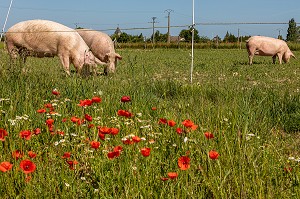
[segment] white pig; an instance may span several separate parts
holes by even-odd
[[[246,41],[246,45],[248,53],[249,59],[249,63],[251,66],[253,59],[254,55],[265,56],[272,56],[273,60],[274,65],[275,64],[276,58],[277,56],[281,65],[282,61],[282,60],[286,63],[289,61],[290,57],[296,57],[294,55],[289,48],[286,42],[282,40],[269,37],[261,36],[252,36]]]
[[[6,43],[7,49],[11,57],[15,58],[19,55],[26,61],[26,56],[45,57],[51,57],[58,56],[63,66],[66,73],[70,76],[70,63],[72,63],[79,75],[84,67],[95,67],[97,63],[102,63],[92,53],[87,45],[77,32],[70,28],[56,22],[45,20],[28,20],[16,24],[9,28],[6,34]]]
[[[86,43],[90,48],[94,55],[102,62],[107,63],[105,64],[104,73],[106,74],[109,72],[114,73],[116,69],[117,64],[117,60],[121,60],[122,58],[119,54],[115,52],[114,45],[114,44],[110,36],[102,32],[97,31],[88,29],[77,29],[77,31]]]

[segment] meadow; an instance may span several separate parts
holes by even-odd
[[[293,52],[298,59],[292,59],[290,63],[281,65],[273,63],[271,57],[254,57],[254,64],[249,67],[246,49],[195,49],[193,80],[190,84],[190,49],[118,49],[123,58],[119,63],[115,75],[79,77],[73,67],[70,78],[66,76],[57,58],[29,58],[25,66],[20,62],[12,63],[4,49],[0,51],[0,198],[300,198],[300,152],[299,148],[300,116],[300,52]]]

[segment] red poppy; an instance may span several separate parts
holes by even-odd
[[[37,156],[36,153],[35,153],[32,151],[28,151],[28,156],[31,158],[35,158]]]
[[[181,123],[187,128],[191,128],[189,129],[196,130],[198,126],[199,125],[195,125],[192,121],[188,119],[189,120],[185,120]]]
[[[130,102],[131,100],[130,96],[122,96],[121,98],[121,102],[126,103],[126,102]]]
[[[56,96],[60,95],[60,93],[57,89],[53,89],[52,92],[52,94]]]
[[[98,149],[100,146],[100,142],[96,141],[91,141],[90,144],[91,148]]]
[[[286,167],[284,167],[284,171],[288,173],[292,172],[292,167],[288,166]]]
[[[85,119],[90,122],[90,120],[91,122],[93,118],[91,118],[93,117],[87,114],[85,114]]]
[[[33,132],[33,134],[37,135],[41,133],[41,129],[40,128],[36,128]]]
[[[115,146],[114,149],[115,153],[116,151],[120,151],[120,153],[123,149],[122,146]]]
[[[177,135],[178,133],[179,135],[183,133],[185,131],[181,128],[176,128]]]
[[[141,141],[141,138],[137,136],[133,136],[132,139],[133,142],[137,143]]]
[[[105,126],[103,127],[98,127],[98,132],[104,134],[110,134],[111,132],[111,128]]]
[[[210,132],[205,132],[204,134],[207,139],[213,139],[214,137],[214,135]]]
[[[22,160],[20,163],[20,167],[23,171],[25,174],[31,173],[35,171],[36,170],[36,166],[31,160],[25,159],[27,160]]]
[[[0,165],[0,171],[5,172],[12,169],[13,164],[12,164],[9,162],[1,162]]]
[[[167,124],[167,119],[165,118],[160,118],[158,123],[161,124]]]
[[[6,130],[1,128],[0,129],[0,141],[5,141],[5,137],[9,135],[8,134]]]
[[[152,107],[151,110],[155,111],[156,109],[157,111],[157,107]]]
[[[36,113],[46,113],[46,109],[40,109],[36,111],[38,112]]]
[[[18,159],[23,157],[23,154],[20,150],[16,150],[12,152],[12,157],[17,160],[18,160]]]
[[[46,120],[46,124],[49,126],[53,125],[54,121],[54,119],[50,118]]]
[[[123,138],[122,140],[123,144],[130,145],[134,143],[134,141],[132,139],[128,138]]]
[[[209,151],[209,158],[213,160],[218,159],[219,153],[217,151],[213,150]]]
[[[181,170],[186,170],[190,168],[190,158],[187,156],[181,156],[178,160],[178,165]]]
[[[118,110],[117,114],[119,115],[117,116],[123,116],[127,118],[128,118],[133,116],[132,113],[128,112],[130,111],[122,110]]]
[[[86,100],[80,100],[80,103],[77,105],[84,107],[91,106],[93,102],[93,101],[89,99],[84,99]]]
[[[19,133],[19,134],[21,138],[26,140],[30,140],[31,136],[31,131],[29,130],[24,130]]]
[[[116,157],[116,153],[113,151],[109,152],[108,151],[107,157],[110,159],[114,159]]]
[[[119,129],[117,128],[111,128],[111,132],[109,132],[113,135],[117,135],[119,133]]]
[[[99,131],[98,135],[100,139],[104,141],[105,139],[105,134],[104,134],[100,132]]]
[[[141,154],[145,157],[148,157],[150,155],[151,149],[152,148],[148,148],[147,147],[143,148],[140,150]]]
[[[177,123],[173,120],[169,120],[168,123],[168,124],[170,127],[174,127],[176,124]]]
[[[64,159],[70,158],[71,157],[71,153],[69,152],[65,152],[62,157]]]
[[[100,103],[102,100],[100,97],[96,96],[95,95],[92,99],[92,102],[95,103]]]
[[[71,116],[71,120],[73,123],[77,123],[79,126],[81,123],[81,119],[77,117],[73,116],[72,118]]]
[[[74,166],[79,163],[75,160],[71,161],[72,160],[68,160],[66,161],[69,166],[70,169],[73,170],[74,170]]]
[[[48,104],[44,104],[45,109],[46,108],[53,109],[53,107],[51,103],[46,103]]]
[[[62,121],[63,123],[67,121],[67,118],[63,118]]]
[[[174,179],[178,177],[178,173],[176,172],[170,172],[169,171],[168,176],[170,179]]]
[[[94,128],[96,126],[94,124],[90,124],[89,123],[88,128]]]

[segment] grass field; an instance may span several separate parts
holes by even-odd
[[[0,144],[1,153],[0,162],[8,162],[13,165],[11,169],[0,169],[0,185],[0,198],[300,198],[299,180],[300,144],[300,51],[293,52],[299,58],[283,65],[273,64],[271,57],[255,57],[253,66],[249,66],[246,50],[196,50],[192,85],[190,81],[190,51],[184,49],[124,50],[117,50],[124,58],[118,65],[116,74],[107,76],[94,76],[83,78],[76,75],[73,68],[71,77],[66,77],[58,58],[29,58],[25,66],[19,63],[13,65],[5,52],[0,50],[0,129],[8,134]],[[79,106],[96,96],[101,97],[102,101],[85,107]],[[112,133],[104,132],[104,127],[117,128],[118,132]],[[131,102],[120,102],[121,96],[130,96]],[[21,165],[22,160],[30,160],[26,168]],[[125,110],[132,114],[122,116],[119,110]],[[61,94],[55,95],[51,92],[55,89]],[[116,145],[122,147],[121,151],[115,149]],[[101,142],[99,149],[94,143]],[[181,157],[186,158],[183,163]]]

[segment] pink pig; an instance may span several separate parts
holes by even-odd
[[[269,37],[261,36],[252,36],[246,41],[246,45],[249,57],[249,64],[252,65],[252,63],[254,55],[265,56],[272,56],[273,60],[274,65],[277,57],[278,57],[280,65],[282,63],[282,59],[285,63],[289,62],[290,57],[291,57],[295,58],[294,54],[291,51],[288,46],[286,42],[282,40]]]
[[[30,56],[41,57],[51,57],[58,56],[63,66],[66,73],[70,75],[69,66],[72,62],[77,72],[81,74],[83,67],[93,67],[102,62],[95,57],[87,45],[77,32],[70,28],[56,22],[45,20],[29,20],[27,21],[23,21],[16,24],[9,28],[6,34],[6,43],[7,49],[11,57],[16,58],[19,54],[23,59],[25,63],[26,57]]]

